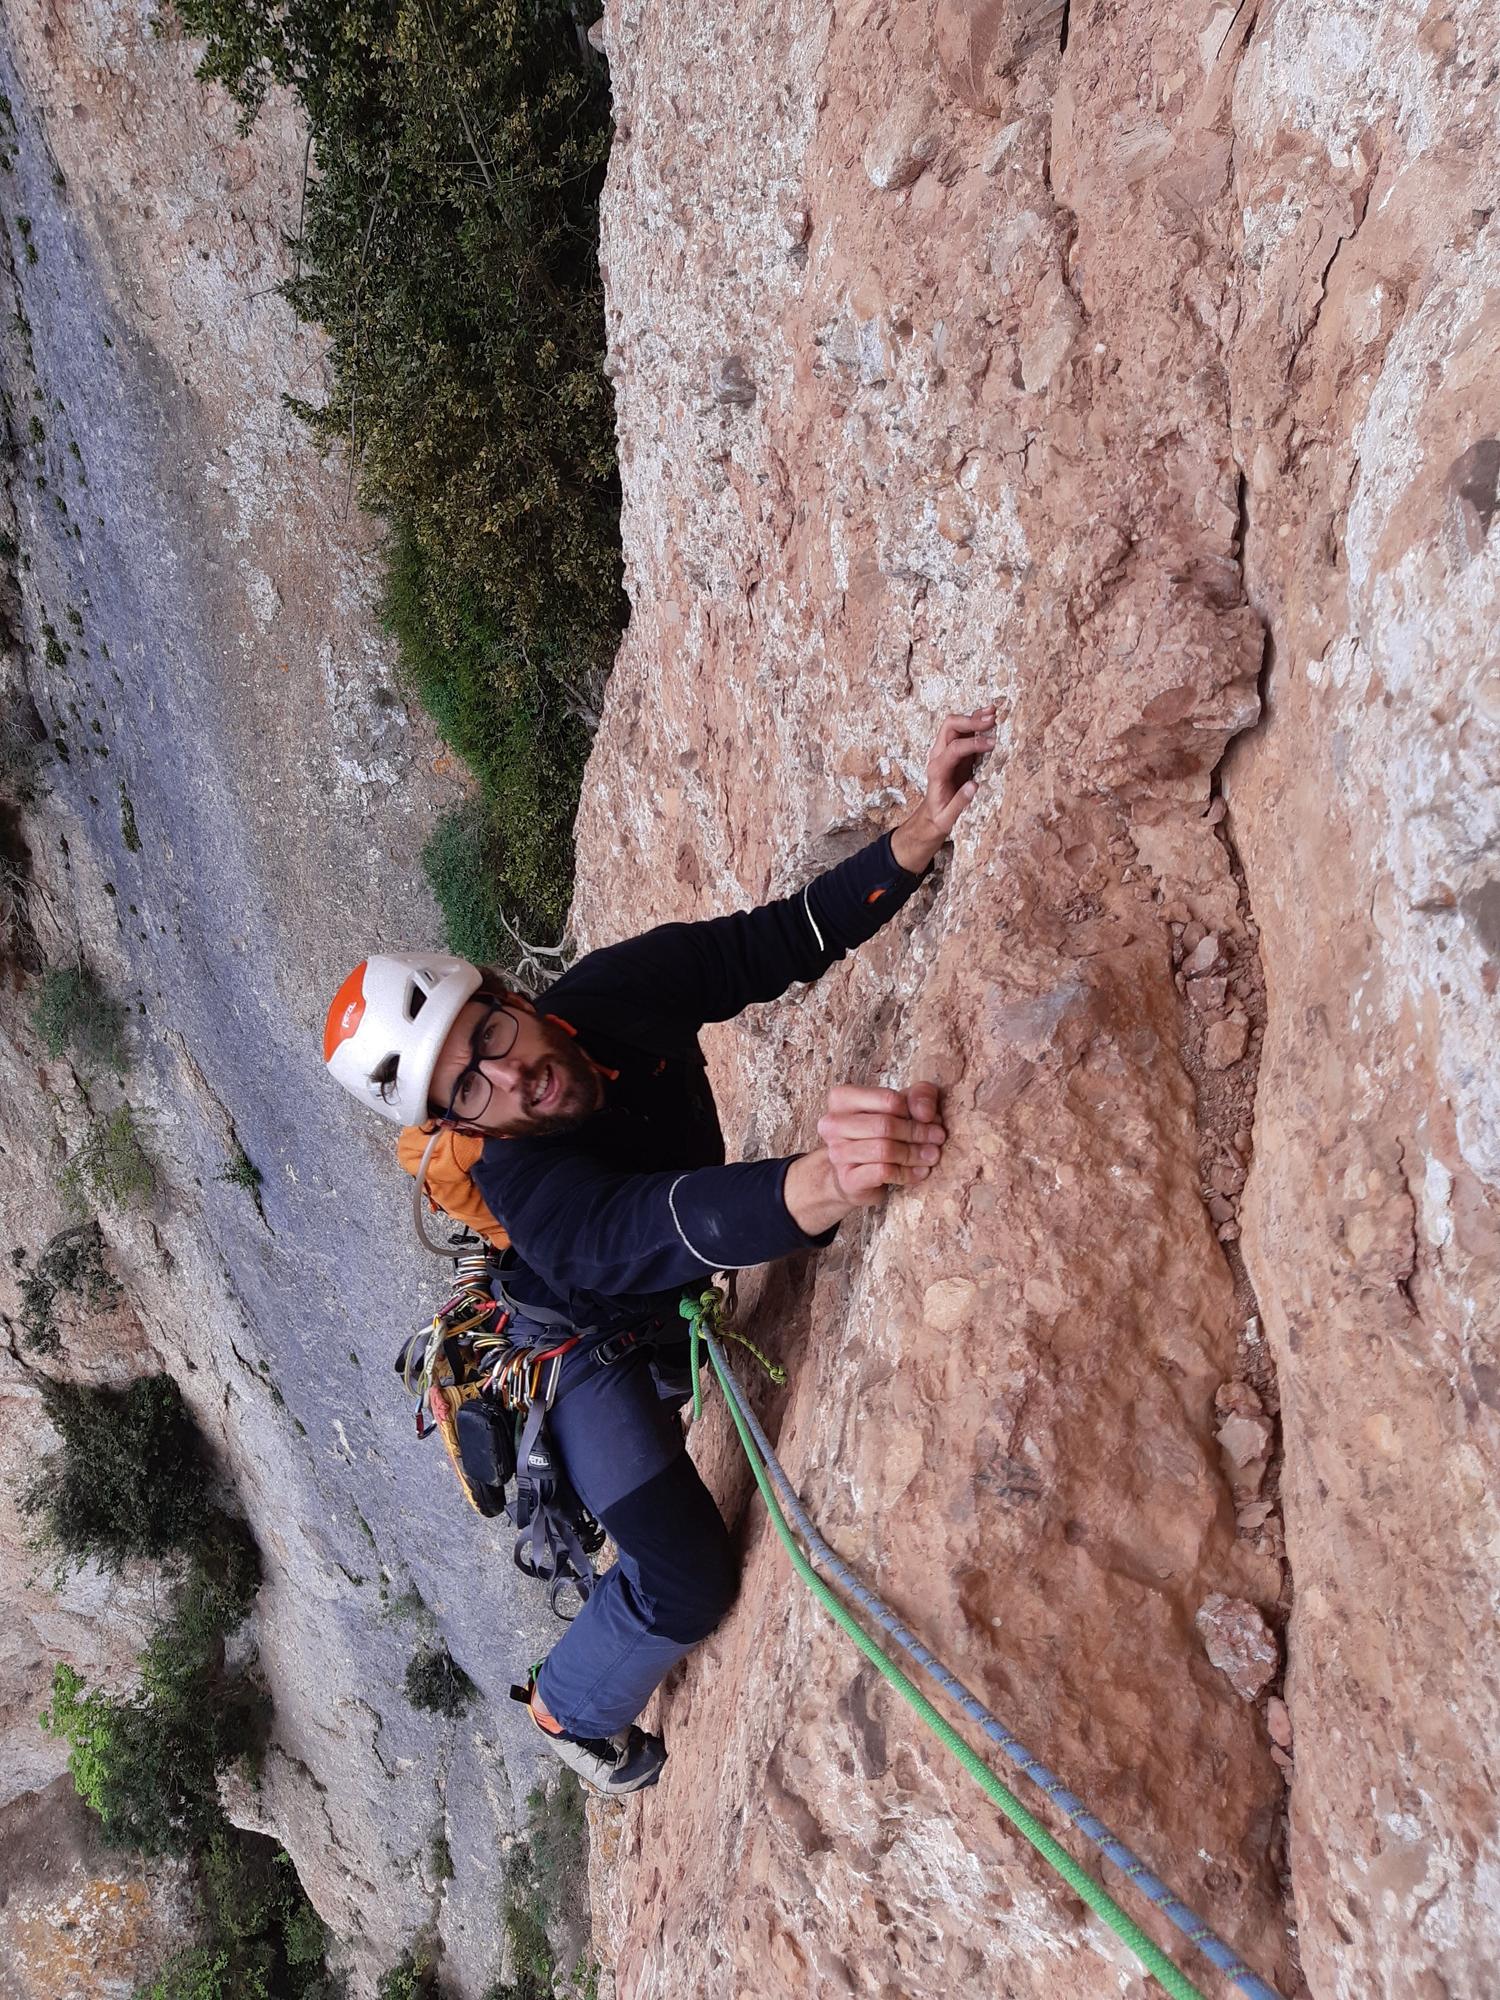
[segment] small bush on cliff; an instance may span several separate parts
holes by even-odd
[[[452,632],[440,638],[429,611],[431,566],[410,536],[399,538],[390,555],[384,611],[387,624],[397,639],[408,675],[446,740],[476,774],[478,792],[446,816],[424,850],[424,865],[443,914],[449,948],[482,964],[505,955],[505,919],[525,938],[549,942],[562,932],[574,874],[572,824],[591,739],[589,723],[602,675],[581,666],[576,687],[567,655],[545,640],[518,641],[476,591],[465,591]]]
[[[118,1303],[122,1293],[105,1266],[103,1240],[96,1220],[92,1219],[66,1227],[49,1239],[30,1270],[21,1277],[19,1321],[24,1345],[41,1354],[56,1354],[61,1350],[60,1301],[70,1299],[92,1310],[108,1310]],[[14,1253],[17,1263],[24,1262],[24,1251]]]
[[[111,1571],[136,1558],[159,1560],[197,1547],[209,1526],[208,1478],[195,1427],[170,1376],[143,1377],[121,1390],[47,1381],[40,1387],[43,1411],[59,1437],[59,1443],[20,1489],[20,1510],[35,1526],[39,1545],[56,1555],[65,1569],[92,1559]]]
[[[110,995],[89,967],[82,965],[50,968],[41,978],[32,1015],[34,1027],[53,1058],[69,1053],[83,1065],[122,1073],[129,1063],[125,1039],[127,1012],[123,1004]]]
[[[214,1179],[243,1189],[258,1201],[259,1194],[264,1178],[262,1171],[249,1156],[242,1145],[237,1144],[228,1163],[214,1175]]]
[[[174,1383],[160,1375],[118,1392],[47,1383],[42,1394],[63,1441],[21,1500],[53,1546],[74,1560],[93,1555],[113,1568],[132,1555],[167,1561],[172,1607],[159,1621],[138,1662],[138,1684],[126,1695],[88,1687],[73,1666],[58,1663],[43,1727],[67,1743],[76,1790],[97,1815],[105,1841],[149,1855],[187,1856],[194,1860],[203,1940],[172,1957],[136,2000],[337,2000],[325,1966],[327,1933],[301,1888],[289,1858],[275,1843],[229,1826],[218,1801],[218,1773],[263,1745],[268,1719],[265,1698],[253,1681],[229,1662],[225,1643],[245,1620],[260,1580],[259,1554],[246,1525],[209,1505],[205,1457]]]
[[[484,807],[492,814],[504,905],[524,934],[556,933],[567,896],[535,889],[555,827],[572,823],[590,711],[624,623],[612,396],[602,369],[605,347],[596,217],[610,135],[608,72],[583,34],[599,0],[175,0],[183,25],[207,44],[198,74],[224,85],[250,123],[273,85],[293,90],[307,115],[312,163],[288,302],[329,337],[330,395],[322,407],[292,401],[320,445],[345,447],[362,502],[391,527],[390,615],[410,678],[454,748],[473,762]],[[541,802],[533,823],[516,801]]]
[[[421,1939],[381,1976],[377,1984],[377,2000],[439,2000],[434,1952],[425,1939]]]
[[[455,1718],[465,1714],[478,1693],[477,1686],[441,1643],[419,1649],[407,1666],[404,1683],[407,1699],[415,1706]]]
[[[79,1150],[59,1176],[59,1186],[65,1198],[76,1208],[85,1208],[92,1203],[118,1209],[137,1208],[149,1202],[157,1187],[157,1170],[144,1141],[136,1116],[129,1103],[122,1103],[106,1117],[96,1118]]]

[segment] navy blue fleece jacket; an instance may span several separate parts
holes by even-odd
[[[662,1298],[716,1270],[755,1265],[829,1241],[804,1235],[787,1210],[782,1189],[792,1156],[728,1165],[698,1037],[700,1027],[781,995],[793,982],[810,982],[875,933],[908,899],[922,879],[900,868],[885,835],[785,899],[704,922],[668,924],[588,954],[551,987],[537,1007],[567,1023],[591,1058],[610,1072],[601,1109],[575,1132],[555,1137],[491,1139],[471,1174],[489,1206],[509,1230],[516,1254],[505,1282],[514,1299],[564,1313],[577,1325],[620,1328],[661,1307]]]

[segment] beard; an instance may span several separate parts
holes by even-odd
[[[531,1110],[492,1129],[500,1137],[539,1137],[560,1136],[577,1130],[598,1110],[602,1096],[602,1080],[581,1052],[570,1042],[555,1048],[528,1069],[521,1086],[528,1103],[546,1101],[546,1110]]]

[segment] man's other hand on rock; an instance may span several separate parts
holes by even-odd
[[[877,1205],[891,1188],[925,1181],[939,1163],[947,1134],[939,1119],[939,1091],[934,1083],[922,1081],[903,1089],[845,1084],[832,1089],[817,1129],[823,1145],[793,1162],[787,1173],[783,1197],[794,1221],[808,1235],[823,1234],[856,1208]]]

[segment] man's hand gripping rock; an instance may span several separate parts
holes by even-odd
[[[823,1234],[856,1208],[877,1205],[891,1187],[920,1183],[938,1166],[947,1134],[939,1119],[939,1091],[933,1082],[916,1082],[905,1090],[847,1084],[833,1088],[817,1128],[823,1146],[795,1160],[787,1172],[783,1198],[794,1221],[809,1235]],[[978,759],[995,746],[995,709],[987,707],[968,715],[952,714],[943,723],[927,765],[928,788],[920,807],[891,838],[898,864],[916,874],[927,867],[976,793]]]

